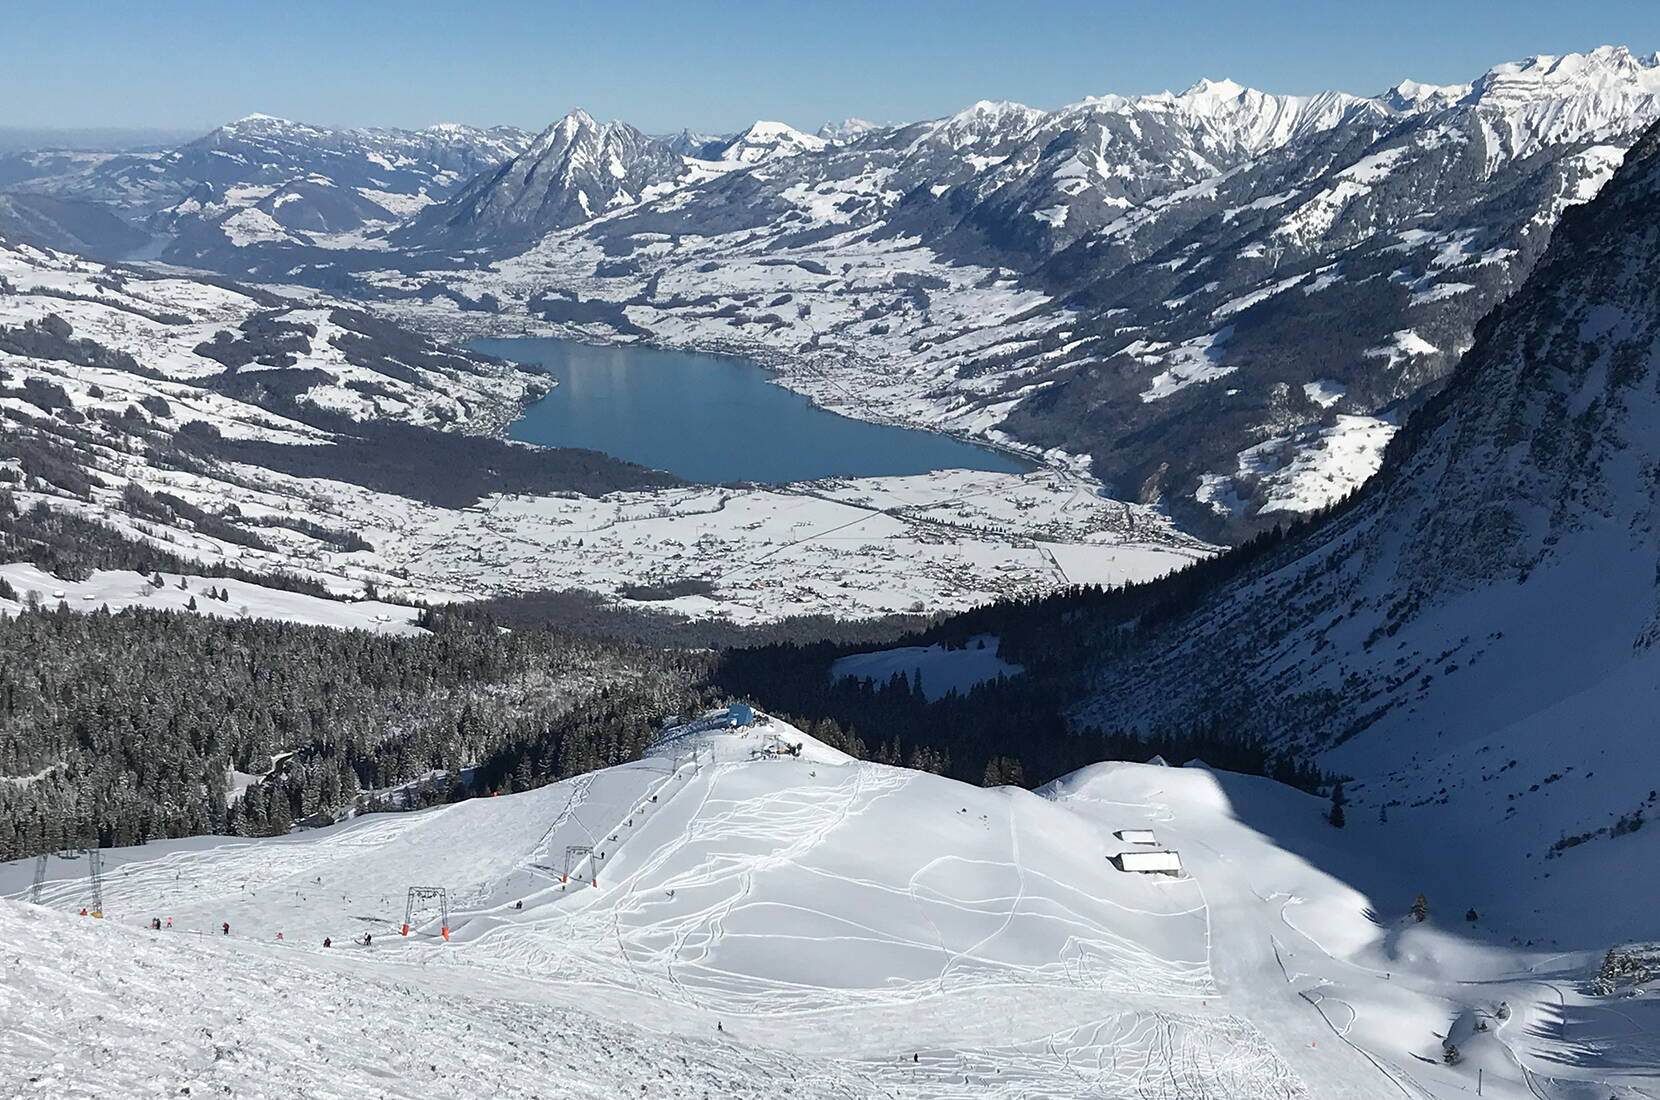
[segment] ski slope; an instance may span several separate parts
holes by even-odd
[[[1581,1048],[1534,1037],[1536,1015],[1562,1003],[1543,981],[1591,964],[1590,956],[1533,956],[1377,916],[1370,899],[1321,870],[1319,802],[1282,786],[1196,768],[1098,764],[1039,791],[976,788],[924,773],[853,760],[773,719],[741,730],[673,729],[645,759],[525,792],[410,813],[363,816],[329,828],[263,840],[204,837],[105,851],[103,922],[72,916],[90,901],[84,859],[48,859],[39,907],[2,902],[0,1010],[31,1025],[0,1042],[0,1081],[41,1076],[58,1095],[123,1092],[127,1080],[231,1089],[244,1096],[466,1093],[456,1082],[504,1079],[503,1096],[780,1095],[832,1096],[1418,1097],[1463,1095],[1474,1072],[1438,1064],[1440,1039],[1458,1018],[1508,1000],[1523,1062],[1505,1061],[1507,1035],[1493,1035],[1484,1095],[1531,1096],[1524,1072],[1569,1077],[1582,1071],[1553,1063]],[[1182,876],[1127,874],[1113,865],[1122,829],[1150,829],[1185,862]],[[450,908],[447,942],[435,907],[417,911],[409,937],[399,936],[409,886],[444,886]],[[30,897],[34,863],[0,864],[0,895]],[[1654,1088],[1652,1071],[1627,1068],[1632,1088]],[[148,931],[150,918],[173,919],[173,931]],[[1628,1015],[1648,1010],[1638,997],[1619,1006]]]

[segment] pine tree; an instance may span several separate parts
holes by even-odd
[[[1346,802],[1342,783],[1338,782],[1332,787],[1331,804],[1328,819],[1331,825],[1340,828],[1345,826],[1344,806]]]
[[[1416,898],[1411,908],[1411,913],[1418,922],[1422,922],[1427,920],[1429,909],[1427,899],[1424,894],[1420,893]]]

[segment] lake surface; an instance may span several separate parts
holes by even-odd
[[[770,373],[756,364],[725,357],[640,347],[597,347],[552,338],[477,339],[470,346],[489,354],[541,368],[560,383],[508,430],[511,439],[542,445],[583,447],[667,471],[694,482],[750,481],[779,483],[828,477],[910,475],[948,468],[1019,473],[1033,468],[1017,459],[940,434],[858,421],[817,408],[804,397],[770,383]]]

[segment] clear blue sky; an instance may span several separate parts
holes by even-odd
[[[657,132],[675,129],[733,130],[761,116],[809,128],[827,119],[858,116],[881,121],[940,117],[980,98],[1014,99],[1046,109],[1096,94],[1180,89],[1201,76],[1228,77],[1269,91],[1305,92],[1329,88],[1372,94],[1404,77],[1439,83],[1469,81],[1495,62],[1615,43],[1647,55],[1660,48],[1660,0],[1515,0],[1496,2],[1347,3],[1343,0],[1099,0],[836,0],[614,0],[279,0],[47,0],[7,4],[0,23],[0,126],[209,126],[256,111],[320,123],[415,126],[446,120],[541,127],[574,105]]]

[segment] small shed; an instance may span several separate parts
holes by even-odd
[[[1172,875],[1179,875],[1183,870],[1178,852],[1166,850],[1125,851],[1113,858],[1119,869],[1126,872],[1157,873]]]
[[[1155,834],[1150,830],[1138,829],[1125,829],[1118,831],[1114,834],[1121,842],[1129,844],[1148,845],[1156,844]]]
[[[748,705],[742,704],[735,704],[728,707],[726,716],[727,724],[733,728],[745,727],[753,724],[755,720],[754,710]]]

